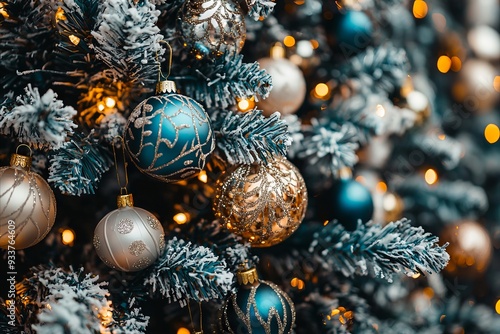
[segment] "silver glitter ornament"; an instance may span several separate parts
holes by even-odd
[[[131,194],[117,196],[118,209],[107,214],[99,223],[95,228],[93,241],[94,247],[98,255],[104,263],[113,268],[123,271],[129,272],[142,270],[150,265],[159,257],[165,246],[163,227],[153,214],[141,208],[133,207],[133,199]]]
[[[183,6],[180,19],[180,31],[184,41],[184,45],[194,51],[199,59],[212,54],[218,56],[227,51],[239,53],[244,45],[246,37],[246,28],[243,14],[239,4],[230,0],[187,0]]]
[[[268,116],[277,111],[284,115],[293,114],[299,109],[304,101],[306,94],[306,83],[302,72],[299,67],[287,59],[283,58],[263,58],[258,61],[260,65],[261,69],[265,69],[272,77],[272,88],[269,96],[265,99],[260,100],[257,104],[258,108],[262,110],[264,115]]]
[[[277,157],[268,164],[238,165],[226,171],[217,181],[213,210],[216,216],[222,220],[226,227],[234,233],[241,236],[255,247],[268,247],[281,242],[290,236],[299,226],[305,215],[308,199],[305,183],[300,173],[296,167],[283,157]]]
[[[0,247],[4,249],[15,250],[23,249],[34,245],[41,241],[48,233],[54,224],[56,215],[56,202],[54,194],[47,182],[39,175],[30,171],[31,161],[31,157],[17,154],[13,154],[10,163],[10,167],[0,167]]]

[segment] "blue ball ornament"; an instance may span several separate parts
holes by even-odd
[[[201,105],[191,98],[177,94],[167,94],[148,98],[139,104],[132,112],[125,127],[124,139],[126,148],[133,162],[139,170],[148,175],[165,182],[176,182],[193,176],[200,172],[204,167],[208,157],[214,149],[215,145],[209,117]]]
[[[367,222],[372,218],[374,209],[373,200],[370,191],[364,186],[358,182],[352,179],[340,179],[335,182],[332,187],[325,192],[321,197],[321,205],[322,209],[320,213],[321,218],[325,220],[332,220],[336,219],[339,223],[343,225],[346,230],[352,231],[356,229],[358,221]]]
[[[329,26],[331,35],[330,37],[332,41],[333,45],[347,52],[358,52],[364,50],[371,42],[373,35],[373,26],[368,16],[362,11],[349,10],[344,13],[340,13],[334,16],[333,21]]]
[[[295,310],[294,305],[288,295],[277,286],[271,282],[256,279],[253,283],[249,282],[240,286],[236,293],[232,294],[226,301],[223,306],[220,321],[221,330],[226,333],[267,334],[290,334],[295,321]],[[253,267],[250,271],[255,270]]]

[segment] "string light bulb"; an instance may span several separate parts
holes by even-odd
[[[65,245],[72,246],[74,243],[75,238],[75,234],[73,230],[68,228],[61,230],[61,239],[63,244]]]
[[[60,7],[58,7],[58,8],[55,15],[55,19],[56,23],[57,23],[62,20],[64,20],[63,21],[67,19],[65,15],[65,14],[64,10]]]
[[[431,168],[426,170],[424,177],[427,184],[431,185],[435,184],[438,180],[438,177],[437,172],[433,169]]]
[[[6,4],[4,2],[0,2],[0,13],[5,19],[9,18],[9,15],[5,8]]]
[[[184,213],[180,212],[182,213],[176,213],[178,214],[174,215],[173,219],[176,223],[180,225],[184,224],[188,222],[190,217],[189,216],[187,213]]]
[[[78,45],[80,42],[80,38],[74,35],[69,35],[68,37],[71,42],[75,45]]]
[[[114,98],[110,97],[106,97],[105,99],[104,97],[104,104],[107,108],[111,108],[115,107],[116,103],[116,100]]]
[[[495,124],[491,124],[491,123],[485,127],[484,134],[486,140],[489,144],[493,144],[497,142],[500,138],[500,131],[499,127]]]

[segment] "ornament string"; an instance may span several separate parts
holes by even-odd
[[[113,142],[112,146],[114,159],[116,175],[118,184],[120,187],[120,194],[127,194],[128,179],[127,166],[126,155],[125,157],[124,139],[120,136],[116,136],[114,141]],[[120,174],[118,170],[117,156],[116,152],[116,148],[115,141],[120,139],[121,143],[121,154],[122,152],[124,171],[125,179],[125,183],[126,184],[122,185],[120,177]]]
[[[187,303],[191,324],[193,331],[194,334],[203,334],[202,319],[202,309],[201,302],[199,302],[199,311],[200,317],[199,321],[200,323],[200,331],[196,331],[192,315],[192,311],[191,311],[189,299],[188,298]]]
[[[163,40],[158,41],[161,43],[164,42],[169,48],[169,56],[168,73],[165,77],[163,74],[161,68],[161,63],[160,63],[158,55],[158,51],[156,51],[156,57],[155,57],[159,67],[158,76],[158,82],[162,81],[163,80],[167,80],[170,75],[173,61],[173,51],[171,45],[167,42]]]
[[[159,59],[157,50],[156,52],[156,60],[158,63],[158,82],[156,86],[156,93],[164,93],[168,92],[170,93],[176,91],[176,87],[174,82],[167,79],[170,75],[173,61],[173,50],[170,44],[164,40],[160,40],[159,43],[164,43],[168,46],[169,50],[169,57],[168,72],[166,76],[163,75]]]
[[[19,148],[24,147],[26,147],[29,151],[29,157],[32,157],[32,151],[31,147],[26,144],[19,144],[16,148],[16,154],[20,154],[18,153],[19,149]]]

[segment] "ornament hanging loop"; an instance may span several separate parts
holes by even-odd
[[[10,164],[11,167],[20,167],[28,171],[30,169],[32,161],[32,151],[31,147],[25,144],[19,144],[16,149],[16,153],[15,153],[11,155]],[[29,155],[20,154],[18,150],[22,147],[26,147],[29,151]]]
[[[173,50],[170,44],[164,40],[160,40],[159,43],[165,43],[169,48],[169,54],[168,75],[164,76],[161,69],[161,64],[158,56],[158,52],[156,52],[156,60],[158,63],[158,82],[156,86],[156,94],[163,93],[171,93],[177,91],[176,86],[174,81],[168,80],[171,71],[173,60]]]
[[[112,144],[113,152],[115,167],[116,175],[118,184],[120,187],[120,193],[121,195],[125,195],[127,194],[128,178],[127,166],[128,166],[126,159],[125,151],[125,147],[124,140],[121,136],[117,136],[113,142]],[[121,154],[122,152],[124,170],[125,182],[123,185],[121,182],[120,174],[118,171],[117,155],[116,150],[116,146],[115,141],[120,139],[121,143]]]
[[[200,321],[199,319],[200,325],[200,329],[198,332],[195,328],[195,327],[194,323],[190,306],[189,299],[187,299],[187,303],[191,325],[193,329],[193,334],[203,334],[203,329],[202,320],[203,322],[202,309],[201,302],[198,303],[200,316]]]

